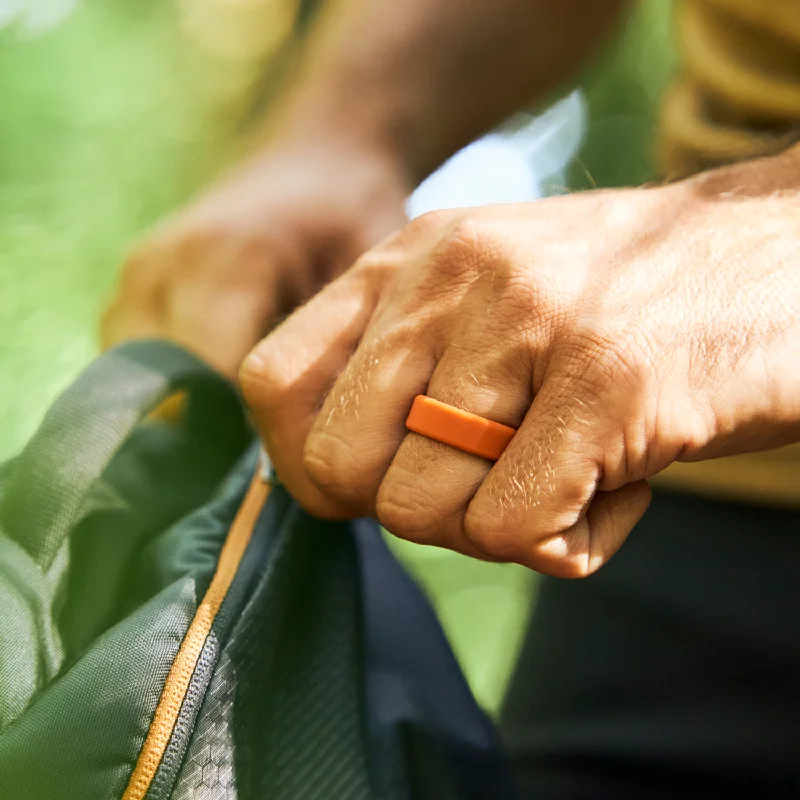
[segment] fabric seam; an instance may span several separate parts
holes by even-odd
[[[140,753],[121,800],[143,800],[156,774],[172,735],[195,669],[215,619],[229,590],[251,538],[261,511],[269,495],[271,487],[257,472],[251,482],[244,499],[230,528],[221,552],[215,573],[189,627],[171,667]]]

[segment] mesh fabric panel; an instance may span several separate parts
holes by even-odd
[[[352,539],[330,526],[315,530],[313,522],[297,511],[286,525],[267,569],[233,632],[215,672],[172,799],[243,800],[364,800],[371,797],[363,725],[359,588]],[[235,774],[235,786],[230,783],[230,775]]]

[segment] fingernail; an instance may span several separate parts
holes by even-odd
[[[241,367],[241,371],[246,372],[260,372],[264,369],[265,363],[259,354],[254,350],[248,354],[242,363]]]

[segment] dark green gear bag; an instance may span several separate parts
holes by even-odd
[[[187,352],[162,342],[138,342],[105,353],[58,399],[23,453],[0,468],[0,800],[416,800],[503,800],[512,796],[507,769],[490,724],[475,703],[427,601],[391,555],[374,522],[330,523],[307,517],[265,470],[234,388]],[[180,424],[155,420],[148,413],[177,390],[189,398]]]

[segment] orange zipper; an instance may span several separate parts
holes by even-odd
[[[155,776],[171,737],[198,660],[216,617],[239,567],[261,511],[269,495],[271,487],[263,478],[259,470],[254,477],[226,537],[212,581],[195,614],[170,670],[146,737],[122,800],[143,800]]]

